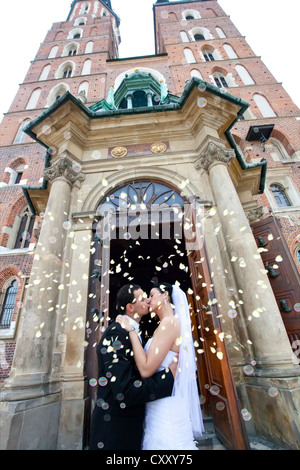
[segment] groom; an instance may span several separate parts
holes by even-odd
[[[168,371],[164,370],[146,379],[142,379],[135,364],[131,343],[128,333],[119,323],[112,322],[105,331],[97,347],[98,365],[98,384],[97,399],[92,418],[91,436],[89,450],[140,450],[143,432],[143,424],[146,402],[166,397],[171,395],[177,366],[175,362],[171,363]],[[118,291],[117,298],[117,307],[120,314],[128,316],[133,328],[138,329],[141,318],[149,312],[147,297],[139,285],[133,284],[127,284]]]

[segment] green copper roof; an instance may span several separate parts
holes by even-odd
[[[228,92],[224,93],[217,87],[202,80],[196,77],[192,77],[186,85],[182,94],[180,97],[173,97],[175,101],[157,106],[144,107],[128,109],[111,109],[106,100],[102,100],[97,103],[98,107],[94,105],[88,109],[82,102],[78,100],[69,92],[67,92],[40,115],[34,119],[24,128],[24,132],[38,142],[45,146],[36,136],[33,132],[32,129],[68,101],[71,101],[79,108],[91,119],[100,119],[106,117],[135,114],[164,112],[181,109],[189,96],[193,88],[197,87],[201,84],[205,84],[206,90],[220,97],[241,107],[236,118],[231,125],[225,132],[228,141],[235,151],[239,163],[242,169],[246,170],[257,167],[261,167],[261,177],[259,193],[264,193],[265,180],[267,167],[267,161],[260,162],[253,164],[247,164],[238,150],[237,146],[231,133],[231,129],[237,121],[244,113],[249,106],[249,103],[233,95]]]
[[[137,70],[129,76],[125,76],[115,93],[114,90],[113,85],[110,87],[107,100],[102,100],[88,108],[95,112],[118,109],[120,104],[125,97],[132,94],[137,90],[141,90],[146,93],[150,93],[158,97],[159,105],[174,103],[179,102],[179,97],[176,96],[169,93],[163,80],[159,84],[157,81],[150,73],[144,73]]]

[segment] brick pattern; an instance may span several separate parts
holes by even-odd
[[[3,383],[6,378],[8,378],[10,373],[13,360],[16,343],[9,340],[6,342],[0,342],[0,384]]]

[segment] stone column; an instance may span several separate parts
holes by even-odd
[[[68,280],[69,285],[67,293],[65,316],[66,322],[61,321],[61,335],[64,339],[64,349],[63,360],[61,366],[62,388],[61,414],[57,449],[82,450],[84,423],[84,417],[87,399],[86,394],[85,360],[86,346],[85,342],[86,330],[86,319],[89,289],[91,246],[93,218],[83,216],[74,218],[72,245],[71,252],[68,257],[70,261],[70,276]]]
[[[56,323],[56,312],[62,268],[62,260],[65,243],[66,232],[63,228],[63,223],[68,220],[72,185],[80,184],[85,178],[84,173],[78,172],[70,160],[63,156],[49,168],[45,169],[44,176],[51,184],[51,188],[46,211],[41,230],[34,258],[28,292],[28,299],[22,313],[22,322],[19,328],[19,332],[11,375],[5,384],[5,398],[11,400],[30,398],[48,394],[59,390],[59,384],[51,383],[52,357],[55,327]]]
[[[127,109],[132,109],[132,95],[127,95]]]
[[[151,106],[153,106],[152,99],[152,94],[151,92],[147,94],[147,103],[148,107]]]
[[[237,284],[243,292],[243,304],[249,336],[253,344],[253,348],[256,364],[255,375],[274,377],[284,377],[299,374],[299,368],[296,368],[292,362],[292,351],[284,325],[272,290],[267,275],[264,271],[264,266],[258,254],[257,247],[246,216],[228,171],[228,166],[235,157],[235,152],[218,146],[214,143],[210,142],[195,164],[196,168],[202,168],[208,172],[212,191],[214,195],[220,221],[225,238]]]

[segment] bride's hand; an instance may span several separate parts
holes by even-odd
[[[127,318],[122,315],[118,315],[115,320],[118,323],[127,331],[129,331],[132,327],[132,326],[129,322]]]

